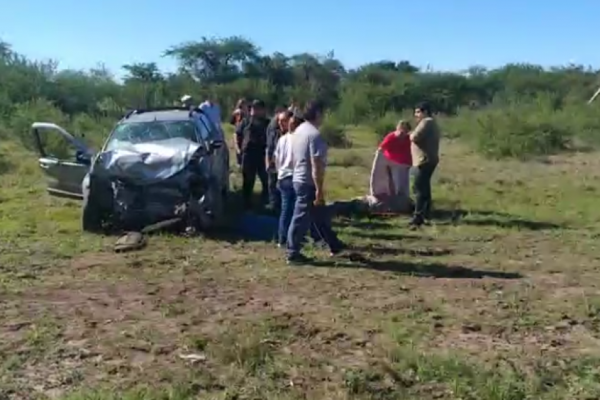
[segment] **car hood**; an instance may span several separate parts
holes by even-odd
[[[121,179],[141,185],[151,184],[171,177],[185,168],[196,153],[201,153],[206,150],[202,145],[182,138],[175,138],[161,141],[135,144],[113,150],[101,152],[93,163],[92,174]]]

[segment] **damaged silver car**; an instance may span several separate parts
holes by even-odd
[[[168,108],[139,110],[131,111],[116,125],[99,152],[94,152],[82,141],[55,124],[38,122],[32,125],[34,143],[40,154],[39,165],[46,175],[48,192],[54,195],[83,199],[82,214],[82,230],[93,232],[108,231],[139,231],[148,226],[167,221],[178,223],[187,230],[206,230],[223,223],[229,187],[229,153],[221,130],[200,109]]]

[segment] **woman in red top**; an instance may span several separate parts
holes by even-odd
[[[384,189],[386,193],[392,196],[399,196],[408,199],[410,194],[409,192],[410,182],[410,169],[412,164],[411,149],[411,143],[409,135],[411,128],[409,123],[401,120],[398,124],[396,130],[387,134],[379,146],[379,151],[385,160],[380,161],[385,164],[385,169],[387,173],[387,185]],[[375,192],[374,187],[378,186],[372,182],[372,192]],[[384,193],[371,193],[376,197]]]

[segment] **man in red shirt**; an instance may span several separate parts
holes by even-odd
[[[409,134],[411,127],[409,123],[404,121],[400,121],[395,131],[388,133],[380,144],[373,168],[374,172],[383,169],[386,175],[373,173],[371,179],[371,195],[375,197],[380,198],[386,195],[400,198],[404,201],[408,202],[410,195],[409,191],[410,183],[410,169],[412,164],[411,145]]]

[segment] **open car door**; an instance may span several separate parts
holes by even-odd
[[[31,127],[34,143],[40,155],[38,162],[47,179],[47,189],[50,194],[75,198],[83,199],[82,186],[83,180],[89,170],[93,154],[89,148],[80,140],[76,138],[61,127],[53,123],[35,122]]]

